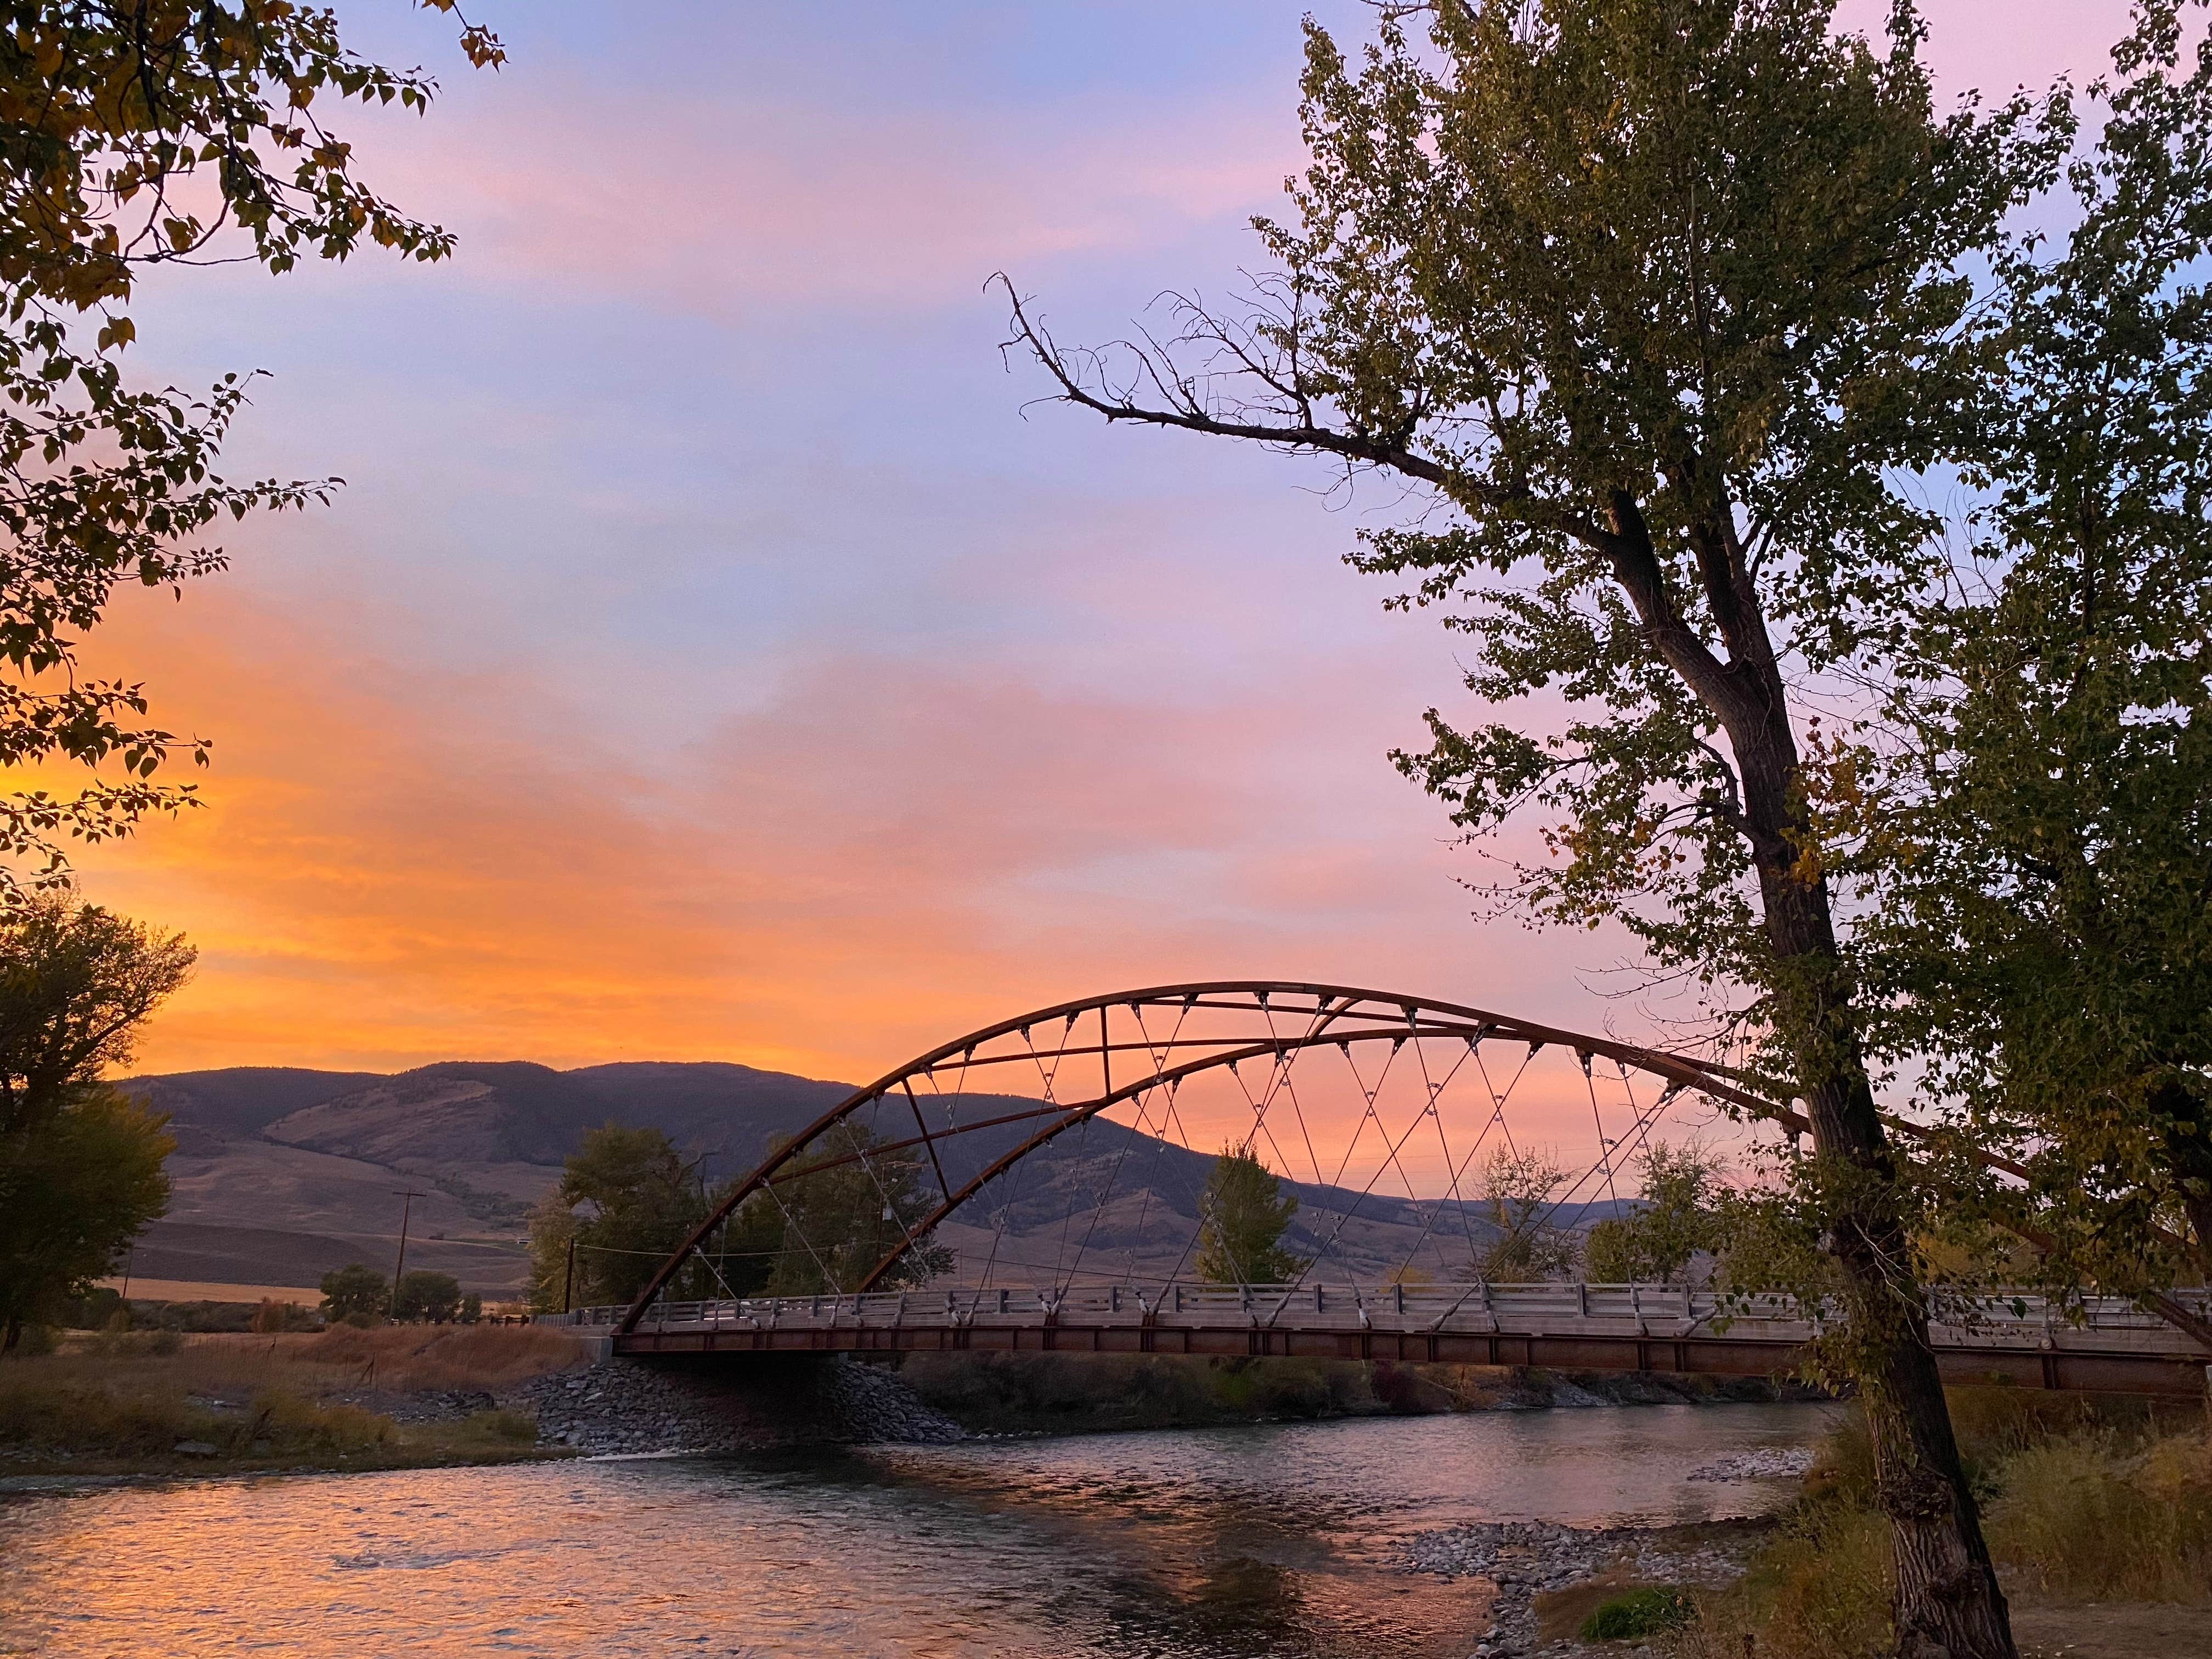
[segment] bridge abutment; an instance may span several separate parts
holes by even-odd
[[[908,1386],[886,1369],[835,1354],[778,1354],[739,1368],[687,1357],[609,1358],[586,1369],[559,1373],[527,1384],[520,1401],[538,1415],[541,1440],[599,1455],[679,1451],[729,1453],[814,1444],[945,1441],[962,1437],[960,1427],[922,1404]]]

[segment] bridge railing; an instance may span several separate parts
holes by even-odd
[[[645,1311],[643,1330],[1036,1324],[1196,1326],[1464,1332],[1620,1330],[1674,1337],[1719,1328],[1785,1340],[1802,1337],[1840,1316],[1833,1306],[1806,1310],[1784,1296],[1732,1296],[1706,1288],[1659,1285],[1438,1283],[1398,1285],[1311,1282],[1296,1285],[1139,1281],[1077,1286],[952,1286],[858,1294],[657,1302]],[[2120,1298],[2093,1298],[2071,1307],[2027,1291],[1931,1291],[1932,1322],[1946,1343],[2051,1346],[2069,1334],[2092,1331],[2128,1347],[2189,1346],[2164,1320]],[[613,1304],[540,1317],[544,1322],[604,1328],[620,1325],[629,1309]],[[2212,1291],[2176,1291],[2176,1299],[2212,1317]]]

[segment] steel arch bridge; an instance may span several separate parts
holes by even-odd
[[[1619,1210],[1621,1182],[1680,1096],[1798,1135],[1810,1125],[1746,1073],[1710,1061],[1421,996],[1305,981],[1216,981],[1127,990],[1043,1008],[952,1039],[854,1091],[763,1158],[656,1271],[632,1304],[574,1316],[611,1329],[617,1352],[649,1353],[989,1347],[1272,1353],[1763,1374],[1785,1368],[1816,1325],[1781,1304],[1723,1319],[1710,1295],[1673,1286],[1492,1283],[1500,1261],[1527,1268],[1538,1242]],[[2206,1357],[2165,1321],[2118,1304],[2094,1308],[2085,1328],[2031,1300],[2027,1310],[1984,1304],[1936,1328],[1947,1370],[2050,1386],[2198,1394]],[[1227,1285],[1188,1273],[1207,1221],[1201,1171],[1226,1146],[1259,1155],[1299,1198],[1290,1283]],[[747,1209],[773,1208],[800,1283],[740,1294],[730,1285],[729,1227]],[[825,1186],[835,1182],[847,1243],[808,1237]],[[850,1242],[856,1202],[870,1211],[858,1250]],[[945,1238],[958,1239],[958,1271],[944,1273]]]

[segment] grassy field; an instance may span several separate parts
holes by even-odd
[[[1965,1389],[1953,1394],[1954,1418],[1984,1506],[1987,1531],[2026,1652],[2094,1656],[2159,1652],[2166,1659],[2212,1653],[2203,1608],[2212,1607],[2212,1443],[2202,1408]],[[1890,1651],[1890,1576],[1887,1525],[1874,1509],[1874,1462],[1864,1428],[1852,1422],[1831,1439],[1801,1501],[1732,1591],[1699,1598],[1696,1620],[1666,1643],[1675,1659],[1874,1659]]]
[[[564,1334],[529,1327],[393,1327],[286,1335],[181,1335],[163,1331],[79,1336],[54,1353],[0,1362],[0,1474],[228,1472],[307,1467],[361,1468],[514,1460],[541,1455],[532,1418],[494,1408],[443,1421],[395,1421],[392,1404],[426,1391],[494,1395],[534,1376],[580,1363],[579,1347]]]

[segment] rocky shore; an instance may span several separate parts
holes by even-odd
[[[535,1378],[517,1389],[501,1403],[537,1417],[539,1443],[569,1447],[589,1455],[755,1450],[799,1443],[945,1443],[966,1437],[960,1425],[923,1404],[901,1378],[881,1368],[841,1358],[799,1361],[768,1378],[739,1378],[620,1360]]]
[[[1401,1565],[1407,1571],[1445,1577],[1484,1579],[1495,1586],[1492,1632],[1474,1649],[1475,1659],[1514,1659],[1519,1656],[1564,1656],[1600,1651],[1618,1656],[1639,1651],[1613,1642],[1589,1649],[1571,1637],[1540,1635],[1538,1597],[1606,1577],[1626,1589],[1634,1583],[1720,1586],[1736,1580],[1761,1531],[1754,1522],[1647,1528],[1584,1528],[1540,1522],[1471,1523],[1419,1534],[1408,1542]]]

